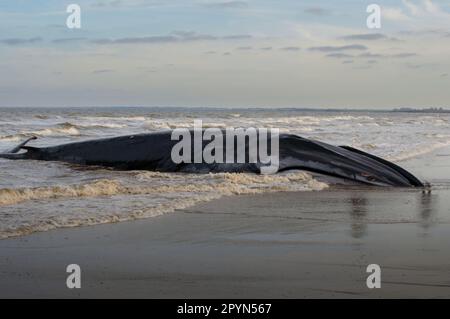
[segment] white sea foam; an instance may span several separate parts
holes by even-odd
[[[128,180],[128,185],[118,180],[111,180],[103,179],[88,183],[73,185],[58,185],[50,187],[18,188],[6,188],[0,189],[0,205],[11,205],[31,200],[41,200],[80,197],[91,197],[120,195],[134,195],[168,193],[217,193],[222,195],[245,194],[259,193],[267,191],[295,191],[320,190],[328,186],[324,183],[316,181],[308,174],[304,172],[299,172],[276,175],[262,175],[238,173],[225,173],[202,175],[193,175],[183,174],[174,179],[175,174],[152,172],[147,172],[136,175],[137,180],[142,181],[147,180],[152,182],[156,179],[170,179],[171,183],[166,182],[159,185],[145,184],[131,185]]]
[[[33,131],[25,132],[22,134],[28,135],[32,135],[44,137],[51,136],[68,136],[66,135],[72,136],[76,136],[80,135],[80,131],[77,128],[73,127],[55,127],[51,128],[47,128],[39,130]]]
[[[77,212],[71,213],[55,210],[41,212],[35,220],[28,212],[26,216],[16,216],[12,218],[1,216],[0,238],[3,238],[62,227],[69,227],[130,220],[150,217],[189,207],[198,203],[215,199],[225,196],[285,191],[317,191],[329,187],[325,183],[317,181],[308,173],[298,171],[275,175],[264,175],[229,173],[196,175],[192,174],[177,174],[153,172],[139,172],[130,174],[129,178],[118,180],[111,180],[103,179],[83,184],[11,189],[0,189],[0,206],[14,211],[15,205],[26,205],[26,202],[34,201],[36,205],[53,201],[57,208],[59,203],[69,200],[82,199],[85,204],[89,204],[89,199],[96,198],[104,200],[105,204],[102,211],[92,211],[89,216],[82,216]],[[117,207],[108,207],[111,198],[127,196],[132,198],[144,195],[145,208],[134,209],[130,199],[130,209],[113,210]],[[26,226],[21,223],[17,226],[17,218],[26,220]]]

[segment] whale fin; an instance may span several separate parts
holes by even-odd
[[[425,187],[423,183],[410,173],[404,169],[397,165],[393,163],[383,159],[376,156],[354,148],[349,146],[340,146],[340,147],[349,151],[357,154],[362,155],[376,161],[389,167],[406,178],[413,186],[418,187]]]
[[[27,157],[27,153],[22,153],[18,154],[18,152],[22,149],[32,149],[32,147],[29,147],[25,146],[29,141],[37,139],[38,138],[34,136],[29,138],[12,149],[8,151],[5,153],[0,153],[0,158],[15,160],[20,159],[26,159]]]
[[[34,140],[38,138],[35,136],[33,136],[29,138],[28,139],[21,143],[11,150],[6,153],[11,154],[13,154],[19,152],[26,144],[32,140]]]

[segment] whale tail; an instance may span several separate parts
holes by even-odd
[[[417,187],[425,187],[425,185],[418,179],[413,175],[404,169],[397,165],[393,163],[383,159],[376,156],[362,151],[358,149],[353,148],[349,146],[339,146],[342,148],[352,152],[372,159],[376,161],[389,167],[394,170],[405,178],[410,182],[412,186]]]
[[[27,158],[26,153],[17,153],[22,149],[26,149],[26,144],[32,140],[34,140],[38,138],[36,136],[32,136],[12,149],[4,153],[0,153],[0,158],[7,159],[15,160],[20,159],[25,159]]]

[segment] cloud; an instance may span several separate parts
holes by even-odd
[[[411,15],[413,15],[415,16],[419,15],[421,10],[420,9],[418,6],[406,0],[402,0],[403,5],[410,11]]]
[[[225,36],[221,37],[221,39],[226,40],[236,40],[249,39],[254,38],[250,35],[227,35],[229,36]]]
[[[311,47],[307,50],[311,51],[328,52],[333,52],[351,50],[365,50],[369,49],[365,46],[363,45],[352,44],[354,45],[338,46],[327,46]]]
[[[221,2],[216,2],[208,3],[204,3],[203,6],[211,8],[222,8],[226,9],[233,8],[231,9],[238,8],[246,8],[248,7],[248,3],[244,1],[223,1]]]
[[[12,38],[4,39],[0,40],[0,44],[1,43],[8,45],[13,45],[32,44],[41,42],[44,40],[40,37],[34,37],[32,38],[25,38],[27,39],[21,38]]]
[[[418,54],[414,53],[402,53],[398,54],[390,55],[387,57],[398,58],[406,58],[418,56]]]
[[[323,16],[330,15],[331,13],[331,11],[324,8],[318,7],[310,7],[308,8],[307,8],[303,11],[306,13],[317,16]]]
[[[288,47],[284,47],[279,50],[290,51],[300,51],[301,49],[300,47],[292,46]]]
[[[240,46],[242,47],[237,47],[236,50],[243,50],[243,51],[247,50],[251,50],[254,49],[250,46]]]
[[[96,74],[109,73],[114,72],[114,70],[110,69],[100,69],[92,71],[92,74]]]
[[[120,0],[112,0],[108,1],[98,1],[92,4],[92,7],[115,7],[123,5],[123,2]]]
[[[409,52],[396,54],[391,54],[387,55],[383,54],[376,54],[368,52],[358,55],[359,58],[369,58],[373,59],[378,58],[396,58],[400,59],[413,57],[418,56],[418,54]]]
[[[352,55],[340,53],[330,53],[332,54],[327,54],[326,57],[332,58],[345,59],[343,58],[347,59],[355,57]]]
[[[446,30],[442,29],[425,29],[423,30],[405,30],[398,32],[400,35],[405,36],[415,37],[420,36],[431,36],[446,37],[450,37],[450,33]]]
[[[260,50],[267,51],[269,51],[273,49],[272,47],[263,47],[261,48],[260,49]]]
[[[113,39],[114,40],[108,39],[100,39],[92,40],[93,43],[100,44],[131,44],[154,43],[165,43],[176,42],[180,40],[176,37],[174,36],[151,36],[147,37],[132,37]]]
[[[368,34],[355,34],[341,37],[341,39],[348,40],[362,40],[373,41],[378,40],[389,39],[386,35],[379,33],[370,33]]]
[[[376,54],[368,52],[364,53],[361,54],[357,56],[359,57],[364,58],[383,58],[387,56],[380,54]]]
[[[108,9],[112,8],[135,7],[149,7],[167,5],[169,1],[164,2],[163,0],[101,0],[94,2],[91,6],[91,7],[96,8],[108,8]]]
[[[398,22],[401,21],[407,21],[412,19],[409,16],[405,14],[401,8],[383,7],[382,10],[382,17],[385,19]]]
[[[67,43],[70,42],[77,42],[86,40],[86,38],[82,37],[75,37],[73,38],[61,38],[52,40],[52,43],[59,44]]]
[[[407,0],[402,0],[403,7],[382,7],[382,15],[385,19],[397,22],[407,21],[416,22],[421,20],[427,24],[434,23],[440,19],[448,20],[450,18],[450,14],[441,8],[431,0],[422,0],[418,2],[414,2]]]
[[[430,0],[424,0],[424,5],[426,13],[427,12],[435,15],[439,15],[444,13],[439,6],[435,4]]]
[[[168,35],[164,35],[141,37],[129,37],[113,39],[98,39],[92,40],[93,43],[100,44],[155,44],[188,42],[199,41],[229,40],[249,39],[253,37],[250,35],[237,35],[221,36],[221,37],[205,34],[199,34],[195,32],[189,31],[175,31]]]

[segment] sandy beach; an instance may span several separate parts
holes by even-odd
[[[0,298],[31,297],[136,298],[357,298],[450,297],[450,251],[447,246],[450,239],[450,202],[449,195],[450,149],[441,150],[402,163],[402,165],[433,184],[432,194],[426,194],[419,190],[369,189],[358,187],[332,187],[326,191],[278,193],[225,197],[187,209],[144,220],[86,227],[54,230],[0,241]],[[66,265],[74,263],[80,265],[82,272],[82,288],[70,290],[66,286]],[[373,263],[381,265],[382,289],[368,289],[366,285],[366,266]]]

